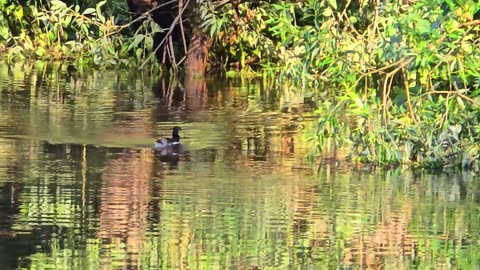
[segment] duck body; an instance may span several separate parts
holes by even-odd
[[[172,133],[172,138],[160,138],[155,141],[154,146],[156,148],[165,148],[175,146],[179,146],[180,144],[180,137],[178,133],[182,130],[181,129],[180,127],[174,127]]]
[[[175,138],[169,139],[171,138],[160,138],[156,140],[154,146],[156,148],[163,148],[171,146],[178,145],[181,143],[177,141],[176,142]]]

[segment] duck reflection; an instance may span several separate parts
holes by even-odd
[[[171,168],[177,168],[178,162],[180,161],[180,157],[182,152],[182,145],[172,145],[172,146],[165,148],[159,148],[153,149],[153,151],[157,160],[164,162],[169,164]]]

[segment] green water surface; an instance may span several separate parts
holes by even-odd
[[[322,164],[314,170],[305,158],[308,148],[304,132],[311,122],[314,109],[305,97],[306,91],[271,85],[259,79],[208,80],[205,84],[192,84],[157,78],[154,74],[131,72],[78,72],[70,75],[64,67],[18,65],[10,68],[0,63],[0,269],[320,269],[480,269],[480,220],[479,179],[468,173],[430,174],[400,169],[385,171],[365,171],[354,166],[335,167],[334,161]],[[182,126],[182,152],[169,155],[151,149],[156,137],[170,134],[172,126]]]

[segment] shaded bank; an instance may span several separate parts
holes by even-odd
[[[160,62],[176,69],[183,63],[187,76],[192,76],[196,77],[204,75],[207,65],[207,59],[210,47],[213,39],[204,33],[199,26],[201,23],[198,4],[196,1],[173,1],[151,0],[127,0],[130,11],[134,14],[133,19],[136,21],[134,26],[137,30],[144,20],[137,20],[148,14],[164,30],[154,34],[153,43],[154,51]]]

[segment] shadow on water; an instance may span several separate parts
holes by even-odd
[[[304,159],[308,144],[304,138],[305,127],[312,118],[312,110],[301,91],[283,88],[254,79],[234,79],[227,81],[187,81],[157,80],[141,74],[98,73],[65,75],[66,69],[6,70],[0,65],[0,263],[4,269],[286,269],[294,268],[321,269],[384,268],[388,269],[445,268],[473,269],[479,265],[479,182],[474,176],[466,174],[441,175],[399,170],[370,172],[339,168],[325,162],[315,175]],[[152,150],[155,137],[169,135],[173,126],[182,125],[182,149]]]

